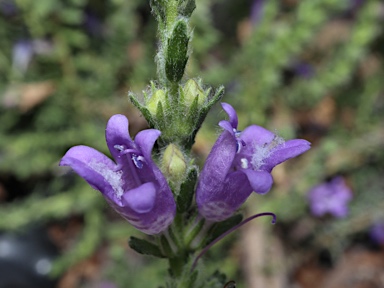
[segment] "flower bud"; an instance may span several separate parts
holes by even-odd
[[[186,83],[183,89],[184,93],[184,101],[187,106],[191,106],[197,96],[199,97],[198,102],[199,106],[203,104],[207,98],[203,90],[199,85],[194,79],[189,79]]]
[[[163,172],[165,175],[171,182],[176,183],[180,182],[183,178],[186,172],[187,166],[185,158],[182,152],[178,148],[175,144],[169,144],[165,150],[163,156],[162,164]]]
[[[151,97],[148,101],[146,105],[146,107],[150,112],[152,115],[156,115],[158,104],[160,101],[164,107],[166,95],[164,91],[165,90],[158,89],[153,93]]]

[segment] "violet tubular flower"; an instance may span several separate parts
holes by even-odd
[[[272,186],[273,180],[271,173],[272,169],[277,165],[289,159],[297,156],[310,149],[310,142],[300,139],[285,141],[273,133],[257,125],[252,125],[248,127],[242,132],[237,130],[238,120],[236,112],[232,106],[225,103],[221,103],[223,108],[229,117],[229,121],[220,121],[219,125],[224,129],[214,145],[201,172],[197,186],[196,199],[199,211],[202,216],[208,220],[216,222],[222,221],[228,218],[243,204],[253,191],[259,194],[264,194],[268,192]]]
[[[251,8],[250,18],[252,23],[254,25],[260,22],[263,16],[264,10],[265,1],[263,0],[253,0]]]
[[[12,65],[14,69],[21,73],[25,73],[26,72],[31,61],[34,53],[33,45],[32,41],[28,40],[20,40],[14,44],[13,49]]]
[[[343,177],[336,177],[329,182],[318,185],[314,187],[310,190],[308,194],[308,198],[312,215],[320,217],[328,213],[338,218],[342,218],[347,216],[348,212],[348,204],[352,197],[352,192],[349,187],[345,183]]]
[[[171,191],[164,176],[151,158],[151,153],[154,143],[160,135],[160,131],[153,129],[144,130],[138,133],[133,142],[128,132],[128,119],[122,115],[113,115],[108,122],[106,130],[106,142],[115,162],[95,149],[85,146],[77,146],[70,148],[60,162],[60,166],[69,166],[95,189],[100,191],[109,204],[132,225],[139,230],[150,235],[161,233],[172,223],[176,210],[176,205]]]
[[[378,223],[374,223],[374,225],[370,228],[369,233],[370,238],[371,238],[374,243],[380,245],[384,245],[384,222],[376,222]]]

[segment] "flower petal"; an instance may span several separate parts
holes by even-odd
[[[248,150],[253,148],[256,144],[261,146],[265,144],[269,144],[270,143],[275,139],[276,135],[270,131],[260,126],[255,125],[251,125],[242,131],[240,138],[242,140],[247,144],[246,147]]]
[[[133,148],[133,142],[129,134],[129,124],[128,120],[125,116],[120,114],[117,114],[112,116],[109,120],[107,124],[106,131],[106,141],[109,149],[111,153],[115,160],[119,160],[120,152],[115,147],[115,145],[123,145],[128,146],[124,148]]]
[[[123,195],[122,200],[123,205],[126,205],[136,212],[141,214],[142,213],[146,213],[152,210],[154,206],[156,197],[156,190],[155,185],[151,182],[147,182],[136,188],[128,191]]]
[[[274,150],[272,151],[270,156],[266,159],[264,161],[265,164],[261,167],[261,169],[269,172],[277,165],[287,160],[297,156],[305,152],[310,149],[311,145],[308,141],[300,139],[293,139],[295,140],[290,140],[280,145]]]
[[[158,130],[154,129],[149,129],[141,131],[137,134],[135,138],[135,142],[139,147],[141,151],[143,154],[144,158],[149,159],[151,159],[151,153],[154,145],[156,141],[161,134],[162,133]]]
[[[201,195],[197,199],[197,203],[200,214],[209,221],[219,222],[228,218],[234,214],[246,200],[252,192],[252,189],[245,175],[240,171],[235,171],[228,175],[224,183],[217,188],[221,189],[213,193]]]
[[[225,129],[222,133],[217,140],[212,149],[206,160],[205,164],[200,175],[199,180],[197,185],[196,196],[200,199],[204,199],[208,194],[220,192],[222,186],[231,167],[236,154],[237,145],[236,142],[236,138],[227,131]]]
[[[109,198],[113,202],[119,203],[118,197],[123,194],[121,174],[115,171],[116,164],[110,159],[98,151],[88,146],[76,146],[69,149],[60,162],[59,166],[69,166],[78,174],[83,178],[95,189],[100,191],[104,196]]]
[[[223,121],[220,121],[218,125],[224,129],[232,134],[236,133],[235,132],[234,129],[231,124],[231,123],[225,120],[221,120]]]
[[[271,188],[273,183],[273,179],[270,173],[263,171],[256,171],[249,169],[244,169],[240,171],[243,172],[247,177],[251,187],[252,187],[253,191],[259,194],[264,194],[268,192]]]
[[[236,129],[237,129],[238,125],[238,119],[237,114],[234,108],[229,104],[225,103],[221,103],[223,110],[227,113],[229,117],[229,121],[232,127]]]

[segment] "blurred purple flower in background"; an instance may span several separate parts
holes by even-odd
[[[13,47],[12,64],[13,69],[19,72],[24,73],[25,73],[33,56],[34,52],[32,41],[25,39],[23,39],[16,42]]]
[[[384,245],[384,221],[380,222],[378,222],[374,224],[371,228],[369,232],[369,234],[371,238],[376,244],[380,244]]]
[[[299,62],[295,64],[292,66],[294,73],[298,76],[308,79],[314,76],[315,73],[314,68],[313,66],[307,63],[303,62]]]
[[[69,166],[84,179],[95,189],[100,191],[111,206],[138,230],[151,235],[161,233],[172,223],[176,210],[176,205],[171,191],[164,176],[153,161],[151,155],[153,146],[160,135],[160,131],[153,129],[144,130],[138,133],[133,142],[128,132],[128,119],[122,115],[113,115],[108,122],[106,130],[106,142],[115,162],[103,154],[90,147],[84,146],[77,146],[70,148],[60,162],[60,166]]]
[[[348,6],[347,7],[343,14],[348,18],[352,18],[353,19],[362,7],[364,4],[365,0],[349,0]]]
[[[200,214],[205,218],[212,221],[222,221],[231,216],[245,201],[253,191],[260,194],[268,193],[273,183],[273,179],[270,173],[275,166],[289,159],[297,156],[310,149],[310,143],[305,140],[297,139],[286,141],[269,131],[259,126],[253,125],[249,126],[242,132],[237,130],[238,120],[236,112],[230,104],[222,103],[223,108],[229,117],[229,121],[220,121],[219,124],[224,130],[217,140],[208,156],[199,178],[196,194],[196,200]]]
[[[365,0],[350,0],[349,9],[353,10],[357,10],[358,9],[364,4]]]
[[[12,68],[20,73],[24,74],[27,70],[30,63],[32,59],[35,54],[50,54],[53,49],[53,45],[49,41],[42,39],[32,39],[34,40],[26,39],[20,39],[14,44],[12,54]]]
[[[250,18],[253,25],[257,24],[262,19],[264,6],[264,0],[253,0],[251,8]]]
[[[85,11],[84,14],[84,20],[83,24],[85,29],[90,35],[95,36],[101,36],[102,32],[103,25],[101,19],[98,17],[93,13],[89,11]]]
[[[14,1],[12,0],[0,0],[0,10],[1,14],[2,14],[6,16],[11,16],[15,15],[18,11],[17,7]]]
[[[117,285],[114,283],[110,281],[104,281],[100,283],[97,288],[117,288]]]
[[[352,192],[350,188],[346,185],[344,179],[341,177],[335,177],[330,182],[321,184],[314,187],[309,191],[308,196],[308,200],[310,205],[311,213],[315,216],[319,217],[324,215],[328,213],[338,218],[342,218],[347,216],[348,212],[348,204],[352,197]]]

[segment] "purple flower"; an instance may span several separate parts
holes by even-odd
[[[245,201],[253,191],[260,194],[268,193],[273,183],[273,179],[270,173],[275,166],[289,159],[297,156],[305,152],[311,147],[309,141],[298,139],[285,141],[273,133],[259,126],[253,125],[249,126],[242,132],[237,130],[238,120],[236,112],[230,104],[222,103],[223,108],[229,116],[229,121],[220,121],[219,124],[224,130],[217,140],[208,156],[205,164],[199,178],[196,194],[196,200],[200,214],[207,219],[213,221],[222,221],[231,216]]]
[[[115,162],[93,148],[85,146],[77,146],[70,148],[60,162],[60,166],[69,166],[89,183],[95,189],[100,191],[111,206],[137,229],[147,234],[157,234],[163,231],[172,223],[176,210],[174,198],[165,178],[151,158],[151,152],[154,144],[161,132],[151,128],[138,133],[133,142],[128,132],[128,119],[122,115],[113,115],[108,122],[106,130],[106,142]]]
[[[16,5],[13,0],[1,0],[0,3],[0,11],[3,15],[7,16],[11,16],[15,15],[18,11],[18,9]]]
[[[253,0],[251,8],[251,12],[250,17],[252,24],[257,24],[261,19],[263,15],[264,5],[264,0]]]
[[[311,213],[315,216],[322,216],[328,213],[338,218],[342,218],[348,215],[348,203],[352,198],[352,192],[341,177],[337,177],[328,182],[329,183],[324,183],[314,187],[309,191],[308,198],[310,205]]]
[[[369,234],[371,238],[375,243],[380,244],[384,244],[384,222],[376,222],[371,228],[369,232]]]
[[[296,75],[300,76],[300,77],[308,79],[314,76],[315,72],[313,66],[307,63],[303,62],[299,62],[295,64],[294,64],[292,68]]]
[[[19,40],[14,44],[13,49],[13,55],[12,60],[13,64],[13,68],[22,73],[25,73],[33,56],[34,52],[32,41],[28,40]]]
[[[349,10],[353,11],[354,12],[363,6],[363,5],[365,1],[366,0],[350,0],[349,3]]]
[[[86,30],[90,35],[94,36],[98,36],[100,35],[102,31],[103,25],[100,19],[93,13],[89,11],[85,11],[84,14],[84,22],[83,24]]]

